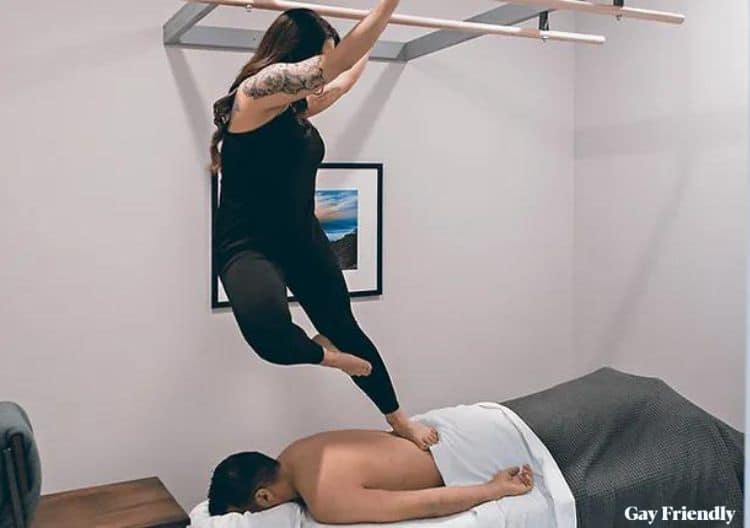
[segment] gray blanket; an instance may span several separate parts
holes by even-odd
[[[516,412],[544,442],[557,462],[575,497],[579,528],[596,528],[649,526],[645,523],[626,519],[625,512],[628,507],[659,510],[660,514],[652,525],[656,527],[727,526],[726,522],[708,521],[699,522],[665,520],[661,518],[662,506],[672,506],[679,511],[684,506],[692,510],[710,510],[719,505],[738,512],[730,527],[743,527],[743,457],[744,435],[687,400],[659,379],[632,375],[609,368],[603,368],[587,375],[534,394],[501,403]]]

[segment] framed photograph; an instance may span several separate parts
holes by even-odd
[[[383,167],[382,163],[323,163],[318,170],[315,197],[315,212],[337,257],[352,297],[382,295],[382,189]],[[231,307],[216,269],[211,269],[211,308]],[[212,181],[212,220],[219,204],[220,182],[218,178]],[[292,291],[287,290],[289,301],[295,301]]]

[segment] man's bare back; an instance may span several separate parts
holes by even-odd
[[[291,469],[295,486],[303,497],[316,495],[327,488],[362,488],[398,491],[422,489],[443,486],[442,478],[430,452],[419,449],[413,442],[384,431],[364,430],[342,430],[317,434],[294,442],[279,455],[278,460]]]
[[[534,486],[531,471],[529,466],[510,468],[498,473],[490,482],[474,486],[446,487],[430,452],[419,449],[411,442],[388,432],[369,430],[342,430],[317,434],[294,442],[281,453],[278,460],[291,487],[317,521],[328,523],[390,522],[410,519],[442,516],[465,511],[481,503],[507,496],[527,493]]]

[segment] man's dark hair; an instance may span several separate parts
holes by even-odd
[[[231,455],[218,464],[213,473],[208,494],[209,503],[208,507],[210,515],[222,515],[228,512],[230,507],[245,509],[254,512],[262,509],[255,503],[254,496],[259,488],[270,484],[278,477],[279,463],[275,460],[261,453],[255,452],[239,452]]]

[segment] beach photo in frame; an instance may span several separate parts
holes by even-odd
[[[315,212],[331,244],[345,278],[351,297],[382,295],[382,191],[383,163],[322,163],[316,177]],[[224,308],[231,306],[216,269],[212,265],[211,274],[211,308]],[[214,219],[219,202],[221,181],[219,177],[212,180],[211,199],[211,218]],[[295,301],[292,291],[287,290],[289,301]]]

